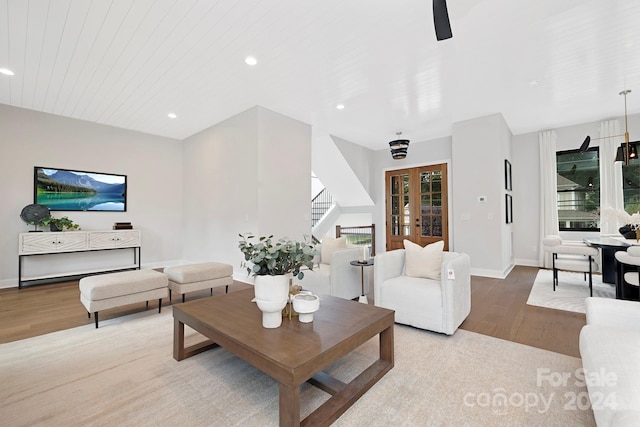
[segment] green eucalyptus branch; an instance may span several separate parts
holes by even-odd
[[[304,236],[304,242],[293,241],[286,239],[280,239],[276,242],[273,241],[273,235],[259,237],[257,241],[255,236],[251,233],[239,234],[240,240],[238,246],[244,256],[241,266],[247,269],[247,274],[260,275],[282,275],[291,273],[299,279],[303,279],[304,275],[300,268],[305,267],[313,270],[313,259],[318,253],[308,236]]]

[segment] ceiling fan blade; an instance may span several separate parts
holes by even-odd
[[[437,40],[439,41],[451,38],[452,37],[452,33],[447,9],[446,0],[433,0],[433,10],[434,24],[436,35]]]

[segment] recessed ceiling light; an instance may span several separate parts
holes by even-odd
[[[245,63],[249,65],[253,66],[257,64],[257,59],[254,57],[250,56],[245,58]]]
[[[339,104],[335,107],[339,110],[341,110],[345,108],[346,107],[342,104]]]
[[[0,73],[5,75],[12,76],[14,75],[14,72],[8,69],[4,68],[0,68]]]
[[[170,119],[174,119],[178,117],[177,116],[175,113],[169,113],[168,116]]]

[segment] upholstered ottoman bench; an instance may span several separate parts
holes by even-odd
[[[225,292],[228,292],[228,286],[233,283],[233,268],[231,265],[217,262],[202,263],[168,267],[164,269],[164,273],[168,275],[169,297],[170,301],[172,290],[182,295],[182,302],[185,302],[185,293],[206,289],[210,289],[213,295],[213,287],[225,286]]]
[[[87,310],[89,317],[94,313],[95,327],[98,328],[98,311],[146,301],[147,310],[149,299],[159,299],[159,314],[161,311],[162,301],[168,294],[168,276],[163,273],[149,269],[113,273],[84,277],[79,281],[80,295],[80,300]]]

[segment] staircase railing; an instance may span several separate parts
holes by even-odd
[[[325,188],[313,198],[311,202],[311,217],[312,227],[316,227],[315,226],[325,214],[333,205],[333,199],[331,194]]]
[[[370,247],[370,256],[375,256],[375,223],[370,225],[362,226],[344,226],[336,225],[336,237],[347,236],[347,244],[354,246],[366,246]]]

